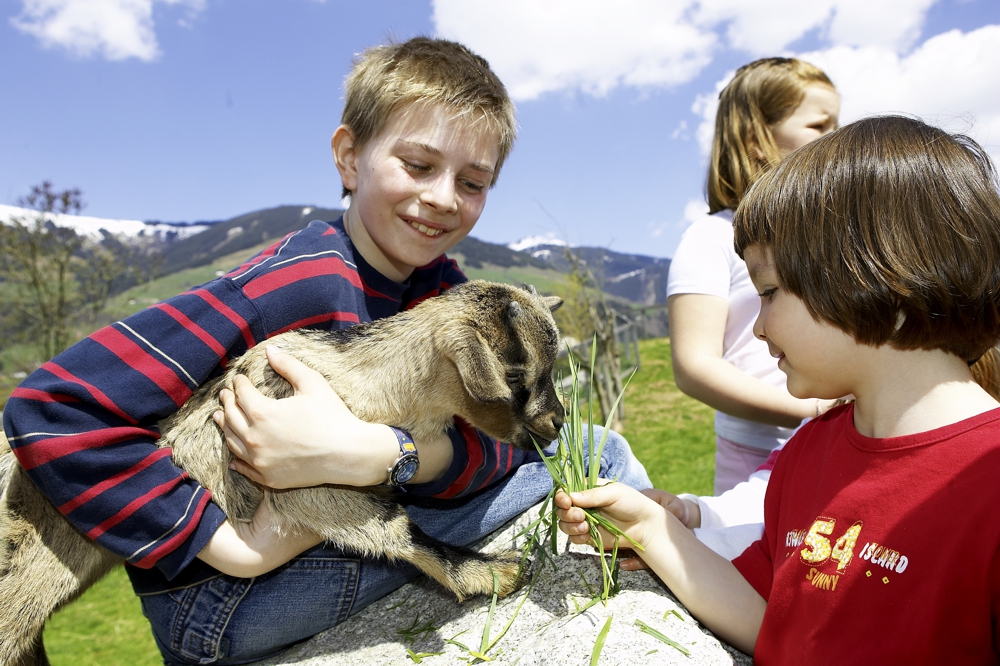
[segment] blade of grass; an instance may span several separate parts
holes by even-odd
[[[593,387],[594,377],[596,373],[596,358],[597,338],[595,334],[592,340],[591,349],[589,380],[588,409],[588,438],[590,459],[589,461],[590,465],[589,469],[590,483],[585,487],[596,487],[598,478],[598,470],[595,470],[595,462],[593,442],[594,442],[593,407],[593,401],[594,391]]]
[[[591,586],[584,576],[583,572],[578,570],[578,572],[585,586],[592,597],[596,597],[596,594]]]
[[[491,627],[497,603],[499,586],[499,578],[497,573],[490,567],[493,578],[493,594],[483,633],[479,652],[483,655],[487,652],[490,644],[489,640]]]
[[[521,598],[511,617],[497,636],[490,641],[487,651],[492,649],[493,647],[507,632],[523,606],[541,573],[539,569],[535,574]]]
[[[467,652],[471,652],[471,649],[466,645],[456,640],[460,636],[468,631],[467,629],[460,632],[451,638],[449,639],[444,639],[444,642],[450,644],[454,645],[466,651]]]
[[[597,638],[591,655],[590,666],[597,666],[600,655],[603,648],[612,623],[612,618],[610,615],[606,621]]]
[[[413,662],[418,664],[422,663],[422,659],[426,657],[442,655],[445,652],[425,652],[417,653],[412,650],[407,649],[407,655]]]
[[[641,631],[648,634],[670,646],[676,649],[685,655],[690,657],[690,651],[686,648],[640,620],[636,619],[635,624],[640,627]]]
[[[412,593],[408,595],[404,599],[397,603],[387,608],[387,610],[394,610],[402,606],[410,600]]]
[[[615,399],[606,420],[598,448],[597,449],[596,460],[600,461],[610,432],[612,423],[618,406],[624,395],[625,391],[635,373],[634,369],[623,387],[622,391]],[[595,487],[598,483],[597,473],[593,472],[594,468],[592,465],[591,470],[591,483],[590,487]],[[591,444],[591,450],[593,450],[593,432],[589,441]]]

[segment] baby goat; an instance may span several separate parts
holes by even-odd
[[[495,438],[529,450],[556,438],[564,412],[550,377],[558,349],[558,333],[550,312],[563,303],[560,299],[501,284],[473,280],[392,317],[338,331],[299,330],[281,334],[233,361],[225,374],[205,384],[175,414],[160,422],[160,447],[171,447],[174,462],[207,488],[231,521],[250,521],[261,500],[268,503],[275,528],[284,532],[314,531],[338,547],[365,557],[383,556],[392,561],[408,561],[455,593],[460,600],[471,595],[492,593],[496,571],[501,595],[511,593],[519,584],[519,553],[484,554],[443,544],[421,532],[387,489],[324,486],[273,492],[228,469],[232,456],[211,416],[219,407],[219,391],[243,373],[267,396],[280,399],[291,394],[290,385],[269,367],[264,351],[267,344],[275,344],[324,375],[354,413],[363,420],[394,425],[410,431],[417,442],[448,427],[456,414]],[[34,666],[48,663],[42,644],[43,625],[53,612],[78,596],[122,560],[86,538],[70,524],[38,490],[3,443],[0,466],[0,666]]]

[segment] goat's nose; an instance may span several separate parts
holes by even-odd
[[[564,423],[564,419],[562,415],[555,415],[552,419],[552,424],[556,432],[560,431]]]

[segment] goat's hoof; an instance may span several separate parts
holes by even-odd
[[[492,594],[495,589],[499,597],[506,597],[521,588],[529,581],[532,567],[532,560],[524,559],[522,564],[522,553],[518,551],[508,551],[495,554],[491,563],[493,570],[497,575],[497,582],[496,587],[490,580],[490,589],[486,594]]]

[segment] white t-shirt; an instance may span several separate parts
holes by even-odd
[[[775,359],[770,356],[766,343],[754,337],[752,328],[759,311],[759,297],[751,281],[744,261],[735,253],[731,210],[724,210],[695,221],[684,233],[670,267],[667,288],[667,297],[678,294],[703,294],[721,297],[728,301],[729,308],[724,338],[723,359],[747,374],[775,387],[786,388],[786,376],[778,368]],[[787,441],[794,430],[749,421],[716,411],[715,434],[731,441],[762,450],[772,450]]]

